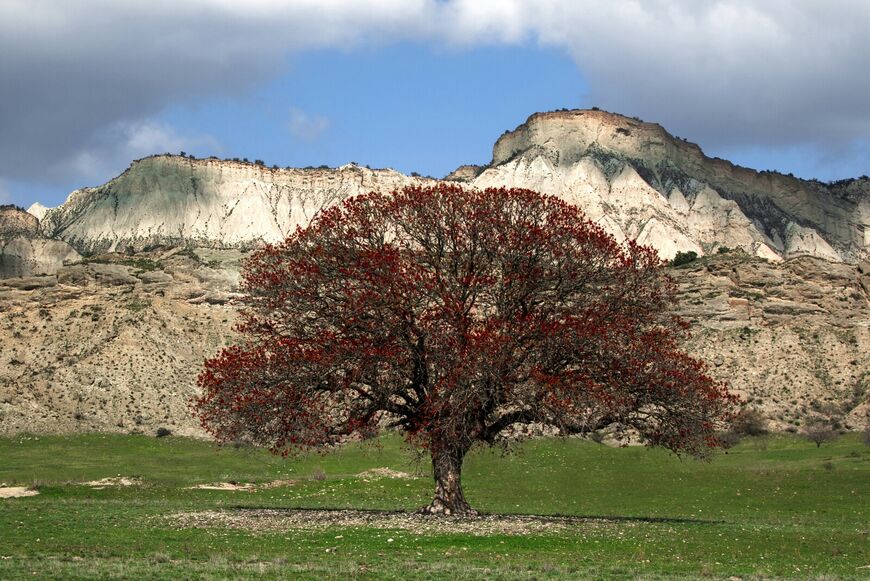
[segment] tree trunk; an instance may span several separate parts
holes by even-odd
[[[461,469],[464,453],[450,450],[433,452],[433,469],[436,486],[434,499],[432,503],[418,510],[419,514],[454,516],[477,516],[478,512],[470,507],[464,496],[461,485]]]

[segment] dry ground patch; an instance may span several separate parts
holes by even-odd
[[[240,529],[249,532],[277,532],[291,530],[321,530],[331,528],[360,527],[382,530],[400,530],[419,535],[459,534],[477,536],[504,535],[532,535],[561,533],[571,530],[575,532],[598,530],[616,525],[616,521],[612,519],[518,515],[486,515],[478,517],[436,517],[401,511],[281,509],[233,508],[233,509],[175,513],[168,518],[171,525],[181,529],[196,528],[219,528]],[[619,527],[632,526],[632,522],[619,521]]]

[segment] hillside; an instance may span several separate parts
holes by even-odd
[[[240,251],[200,249],[192,251],[177,249],[133,255],[98,255],[85,263],[62,267],[55,276],[0,280],[0,364],[0,435],[27,431],[63,433],[84,431],[153,432],[161,426],[183,435],[203,435],[187,408],[203,360],[233,339],[235,316],[231,301],[237,289]],[[694,323],[694,336],[687,348],[711,363],[713,373],[772,419],[775,427],[796,429],[808,416],[828,417],[844,427],[857,428],[868,424],[866,396],[870,382],[870,275],[852,266],[805,257],[773,264],[737,251],[714,255],[671,270],[680,287],[683,315]]]

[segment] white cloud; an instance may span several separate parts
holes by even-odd
[[[0,204],[8,204],[12,203],[12,197],[7,188],[2,180],[0,180]]]
[[[329,127],[331,123],[327,117],[319,115],[311,115],[300,109],[291,106],[289,114],[290,118],[288,125],[288,129],[293,136],[305,141],[317,141]]]
[[[98,133],[92,140],[59,166],[58,171],[63,175],[75,175],[93,185],[97,185],[126,166],[133,160],[157,153],[176,153],[201,149],[219,152],[222,145],[213,137],[206,135],[181,135],[168,125],[145,120],[133,122],[118,122]]]
[[[660,122],[691,138],[726,146],[738,144],[777,145],[820,140],[847,140],[870,135],[870,55],[870,3],[857,0],[717,0],[701,2],[690,0],[608,1],[515,0],[508,2],[509,10],[494,0],[462,0],[452,4],[458,41],[473,43],[476,38],[493,38],[493,23],[498,23],[502,42],[531,37],[541,43],[567,49],[588,81],[590,97],[603,107]]]

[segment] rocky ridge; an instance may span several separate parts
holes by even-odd
[[[504,133],[494,145],[492,161],[486,166],[462,165],[444,179],[463,182],[472,187],[524,187],[555,195],[579,206],[618,239],[632,238],[657,249],[664,259],[673,258],[677,252],[715,253],[720,247],[741,248],[751,254],[773,261],[803,255],[853,263],[870,257],[870,178],[830,183],[802,180],[772,172],[758,172],[705,156],[698,146],[675,137],[658,125],[602,111],[578,110],[535,114],[514,130]],[[432,183],[427,179],[349,164],[338,168],[283,169],[245,162],[157,155],[134,162],[128,170],[103,186],[76,190],[61,207],[49,208],[36,204],[29,211],[41,220],[41,231],[46,238],[65,241],[84,254],[130,249],[138,252],[157,245],[209,246],[219,248],[246,248],[280,240],[324,208],[363,191],[388,191],[412,184]]]

